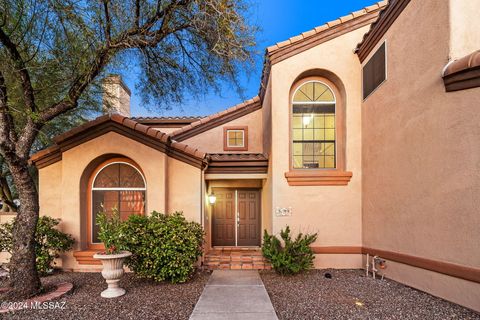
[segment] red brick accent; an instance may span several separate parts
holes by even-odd
[[[224,248],[216,248],[208,252],[205,257],[204,267],[210,270],[223,269],[242,270],[240,269],[249,270],[254,269],[258,270],[271,269],[270,265],[267,260],[263,256],[261,250],[258,248],[248,248],[226,247]]]

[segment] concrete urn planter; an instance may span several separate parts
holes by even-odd
[[[103,266],[102,275],[109,287],[101,293],[101,296],[105,298],[113,298],[118,297],[124,295],[126,291],[122,288],[119,287],[119,282],[121,278],[124,273],[123,265],[125,258],[126,258],[132,255],[132,253],[127,251],[123,251],[117,254],[112,254],[96,253],[93,258],[101,260]]]

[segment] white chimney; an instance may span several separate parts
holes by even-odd
[[[120,75],[108,75],[103,81],[103,112],[105,113],[112,114],[116,113],[127,117],[131,117],[130,106],[130,100],[131,92],[130,90],[123,81]]]

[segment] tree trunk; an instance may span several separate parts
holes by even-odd
[[[11,161],[6,160],[19,196],[20,204],[13,229],[13,246],[12,257],[9,264],[10,278],[10,285],[13,290],[11,293],[12,297],[23,299],[31,297],[35,295],[40,291],[41,285],[39,276],[36,269],[35,238],[36,225],[39,217],[39,210],[38,193],[33,180],[29,173],[27,163],[28,162],[18,159]]]

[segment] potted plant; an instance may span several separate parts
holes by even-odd
[[[103,266],[102,275],[106,281],[108,288],[101,293],[101,296],[105,298],[113,298],[121,296],[125,294],[125,290],[119,287],[119,283],[120,279],[124,273],[123,265],[126,258],[132,255],[130,251],[121,251],[120,239],[122,222],[120,220],[120,216],[118,211],[115,207],[109,215],[105,210],[97,215],[97,224],[99,228],[98,238],[103,242],[106,251],[97,253],[92,257],[101,260]]]

